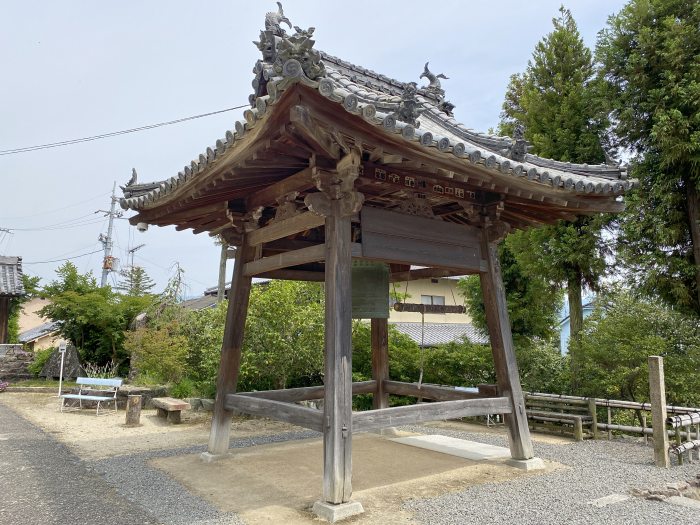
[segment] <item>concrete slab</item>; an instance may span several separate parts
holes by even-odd
[[[619,494],[614,493],[604,497],[589,501],[588,504],[601,508],[606,506],[628,500],[631,496],[627,495]]]
[[[355,515],[363,513],[364,509],[361,503],[357,501],[352,501],[340,504],[333,504],[322,501],[318,501],[314,503],[312,510],[317,516],[331,523],[335,523]]]
[[[539,458],[532,458],[530,459],[524,460],[508,459],[506,462],[508,465],[525,471],[543,470],[546,468],[545,464],[543,460]]]
[[[203,463],[199,454],[156,458],[149,463],[166,472],[193,493],[206,500],[222,512],[236,512],[247,525],[268,525],[275,522],[289,525],[321,523],[311,509],[322,493],[323,443],[321,438],[269,444],[232,450],[227,458],[207,464]],[[349,519],[353,523],[357,520],[364,525],[384,525],[398,523],[411,523],[411,512],[402,506],[408,499],[434,497],[483,483],[495,483],[513,479],[526,474],[507,467],[502,461],[487,462],[471,460],[425,449],[403,445],[371,433],[353,435],[353,501],[360,501],[365,511],[360,518]]]
[[[406,437],[394,438],[391,441],[402,444],[422,448],[429,450],[476,461],[510,458],[510,450],[507,448],[476,442],[440,435],[422,435]]]

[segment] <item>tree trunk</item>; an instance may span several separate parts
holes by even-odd
[[[567,286],[568,303],[569,309],[570,331],[569,348],[572,348],[571,343],[579,340],[580,334],[583,327],[583,315],[582,292],[582,280],[581,271],[577,270],[575,276],[569,278]],[[575,393],[578,391],[579,384],[580,362],[580,357],[578,351],[574,345],[574,350],[569,352],[572,377],[572,387]]]
[[[696,308],[696,312],[700,313],[700,206],[699,197],[697,189],[692,181],[687,181],[688,218],[691,237],[693,248],[693,257],[695,265],[695,273],[696,297],[697,303]]]

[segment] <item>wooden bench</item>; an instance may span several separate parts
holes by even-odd
[[[87,401],[96,402],[96,415],[99,415],[102,404],[111,402],[114,403],[114,413],[117,413],[117,392],[122,383],[122,379],[86,378],[80,377],[75,380],[79,388],[78,394],[60,394],[61,404],[61,413],[69,407],[65,407],[65,400],[78,400],[80,405],[76,408],[70,407],[78,410],[83,408],[82,401]]]
[[[181,411],[186,410],[191,408],[191,406],[188,402],[170,397],[165,397],[163,398],[153,398],[151,401],[153,405],[157,410],[158,416],[167,418],[167,421],[171,423],[178,424],[181,422]]]
[[[555,397],[546,397],[527,393],[526,398],[526,407],[529,426],[534,430],[542,430],[547,432],[564,433],[571,433],[576,441],[581,441],[586,437],[595,437],[597,433],[597,423],[595,415],[595,405],[594,400],[581,400],[559,399]]]

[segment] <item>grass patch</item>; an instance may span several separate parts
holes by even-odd
[[[58,391],[59,381],[55,380],[39,379],[28,379],[18,381],[10,382],[10,386],[21,387],[55,387]],[[75,381],[63,381],[63,387],[72,387],[77,385]]]

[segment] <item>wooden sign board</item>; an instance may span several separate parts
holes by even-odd
[[[472,226],[455,224],[438,220],[399,213],[365,206],[361,212],[362,254],[363,258],[395,263],[401,263],[432,267],[439,267],[463,270],[467,273],[478,273],[481,268],[481,250],[480,246],[481,230]]]
[[[393,307],[395,311],[402,312],[410,312],[428,314],[446,314],[450,313],[459,314],[463,314],[466,312],[466,308],[461,305],[432,305],[417,303],[395,303]]]
[[[357,319],[389,318],[389,267],[385,264],[354,260],[352,268],[352,318]]]

